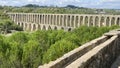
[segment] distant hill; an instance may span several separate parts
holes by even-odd
[[[39,5],[33,4],[28,4],[24,6],[21,7],[41,7]]]

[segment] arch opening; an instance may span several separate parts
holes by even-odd
[[[95,18],[95,26],[99,26],[99,17],[97,15]]]
[[[109,22],[110,22],[110,18],[108,16],[106,19],[106,24],[107,26],[111,26]]]
[[[57,30],[57,27],[55,25],[54,30]]]
[[[80,25],[83,25],[83,16],[81,16],[80,19]]]
[[[36,29],[36,24],[33,24],[33,31],[37,30]]]
[[[88,24],[88,16],[85,16],[85,24],[83,25],[87,26]]]
[[[98,25],[103,26],[105,26],[105,22],[104,19],[105,21],[104,17],[101,17],[100,24]]]
[[[42,30],[46,30],[45,24],[42,29]]]
[[[115,25],[115,18],[113,16],[111,20],[111,25]]]
[[[89,26],[93,26],[93,17],[91,15],[90,19]]]
[[[51,26],[48,26],[48,30],[52,30]]]
[[[117,23],[115,24],[120,25],[120,18],[117,18]]]

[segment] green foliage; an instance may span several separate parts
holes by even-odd
[[[70,32],[66,32],[62,30],[56,30],[42,31],[38,31],[31,33],[20,32],[14,33],[10,36],[6,37],[2,36],[0,36],[0,68],[36,68],[40,65],[46,63],[47,63],[60,57],[64,54],[72,50],[77,47],[78,47],[87,42],[100,36],[104,33],[109,31],[110,30],[114,29],[119,28],[119,26],[105,27],[92,27],[82,26]],[[8,26],[11,23],[7,23]]]
[[[42,50],[41,46],[40,46],[38,41],[33,40],[29,40],[31,41],[27,41],[29,42],[25,44],[23,49],[23,53],[22,60],[23,68],[37,68],[42,62],[41,63],[42,59]]]
[[[43,63],[46,63],[50,61],[54,60],[64,54],[77,47],[78,47],[78,46],[71,42],[66,40],[62,40],[60,41],[59,41],[52,45],[51,46],[43,56]]]
[[[0,33],[3,34],[10,33],[12,31],[10,30],[15,30],[22,31],[23,30],[22,27],[20,27],[12,22],[11,20],[7,19],[0,19]]]
[[[16,42],[20,44],[21,45],[22,45],[28,41],[29,40],[28,35],[27,33],[20,32],[16,32],[18,33],[15,33],[7,39],[11,42]]]

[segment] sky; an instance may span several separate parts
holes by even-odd
[[[28,4],[36,4],[42,6],[46,6],[44,5],[51,6],[58,6],[62,7],[68,5],[73,5],[81,7],[94,8],[103,8],[116,9],[120,9],[120,0],[0,0],[0,5],[5,6],[3,5],[12,6],[22,6]]]

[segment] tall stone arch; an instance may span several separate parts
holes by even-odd
[[[107,26],[111,26],[110,21],[110,17],[107,17],[106,20],[106,24]]]
[[[61,27],[62,30],[64,30],[64,27]]]
[[[120,26],[120,17],[117,17],[117,23],[116,24]]]
[[[24,27],[24,22],[21,22],[21,27]]]
[[[67,15],[64,15],[64,24],[63,22],[64,25],[62,26],[66,27],[67,19]]]
[[[49,24],[48,29],[48,30],[52,30],[51,26]]]
[[[105,26],[105,17],[103,16],[101,16],[100,24],[98,25],[102,26]]]
[[[87,26],[88,24],[88,16],[85,16],[85,22],[84,20],[85,24],[83,25]]]
[[[115,17],[112,17],[111,20],[111,24],[114,25],[115,25]]]
[[[46,30],[46,26],[44,25],[43,24],[42,30]]]
[[[35,31],[37,29],[36,24],[33,24],[33,31]]]
[[[54,28],[54,30],[57,30],[58,29],[56,25]]]
[[[29,28],[29,23],[24,23],[24,28],[22,29],[26,30],[30,30],[32,28]]]
[[[60,15],[60,19],[59,26],[62,26],[63,19],[63,15]]]
[[[71,27],[74,27],[74,16],[72,15],[71,21],[72,19],[71,23]]]
[[[75,22],[75,27],[79,27],[78,25],[79,21],[78,23],[79,17],[80,16],[76,15]]]
[[[93,26],[93,16],[90,16],[90,19],[89,26]]]
[[[42,25],[38,24],[38,29],[41,30],[41,26]]]
[[[95,26],[99,26],[99,17],[97,15],[95,18]]]
[[[83,16],[80,16],[80,25],[83,25]]]
[[[59,25],[59,15],[56,15],[56,22],[55,22],[58,27]]]
[[[68,20],[67,27],[70,27],[71,19],[70,15],[68,15]]]
[[[26,24],[28,23],[24,24],[27,25],[27,29],[28,31],[32,31],[32,24],[30,23]]]
[[[17,25],[20,26],[20,22],[18,22]]]

